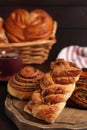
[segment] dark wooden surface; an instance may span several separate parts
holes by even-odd
[[[0,129],[3,130],[18,130],[16,126],[17,125],[13,125],[15,124],[6,116],[4,109],[4,103],[7,93],[7,89],[6,88],[7,82],[0,82]]]
[[[45,122],[36,118],[31,115],[30,115],[25,112],[24,111],[24,106],[26,105],[27,101],[24,101],[14,98],[8,94],[5,101],[5,109],[6,113],[11,120],[16,124],[19,129],[20,130],[26,130],[24,129],[29,130],[61,130],[65,129],[72,130],[82,130],[87,129],[87,110],[79,109],[68,107],[66,106],[55,121],[55,123],[49,124],[48,124]],[[68,112],[68,116],[67,114]]]
[[[57,20],[59,25],[58,28],[56,36],[57,38],[57,42],[53,47],[50,53],[48,60],[42,65],[35,65],[39,68],[43,69],[44,71],[48,71],[49,69],[49,63],[56,58],[57,55],[62,48],[66,46],[72,45],[87,46],[87,0],[25,0],[0,0],[0,16],[4,18],[5,19],[11,11],[17,8],[24,8],[29,10],[30,11],[34,9],[40,8],[44,9],[50,13],[55,20]],[[3,130],[18,130],[18,129],[14,123],[6,116],[4,109],[4,103],[7,93],[7,91],[6,86],[7,82],[2,82],[1,80],[0,85],[0,129]]]

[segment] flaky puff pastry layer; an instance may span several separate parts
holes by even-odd
[[[70,62],[66,61],[63,59],[58,59],[52,62],[51,63],[51,68],[49,72],[44,75],[40,82],[40,89],[38,91],[34,91],[30,101],[25,105],[24,110],[26,112],[33,115],[35,117],[45,121],[49,123],[53,123],[59,115],[65,106],[67,101],[71,96],[75,88],[75,84],[78,79],[81,72],[81,69],[80,69],[74,64]]]

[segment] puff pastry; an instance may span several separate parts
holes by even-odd
[[[38,91],[34,91],[30,101],[25,105],[24,110],[26,112],[33,115],[35,117],[45,121],[49,123],[53,123],[59,115],[65,106],[67,101],[71,96],[75,88],[75,84],[78,79],[81,72],[81,69],[80,69],[75,65],[71,63],[66,61],[63,59],[58,59],[50,63],[51,67],[51,70],[43,76],[43,77],[40,81],[40,89]],[[55,82],[54,78],[57,77],[55,78],[59,77],[61,79],[61,83],[60,81]],[[62,76],[66,77],[68,82],[63,82]],[[72,79],[73,77],[73,82],[69,80],[70,75]],[[75,72],[75,76],[74,74]]]

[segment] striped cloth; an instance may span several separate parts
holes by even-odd
[[[73,46],[70,46],[63,48],[57,56],[57,58],[63,58],[67,61],[70,61],[74,63],[80,68],[87,68],[87,47],[82,47],[75,45],[71,45]]]

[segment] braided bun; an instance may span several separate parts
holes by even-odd
[[[25,105],[24,110],[26,112],[33,115],[35,117],[45,121],[49,123],[53,123],[56,119],[65,106],[67,101],[71,96],[75,88],[75,84],[79,77],[81,70],[75,65],[70,62],[65,61],[62,59],[58,59],[52,62],[51,63],[51,68],[50,72],[46,73],[42,79],[40,81],[40,90],[38,91],[34,91],[31,100],[27,103],[29,104]],[[67,81],[68,82],[63,82],[63,77],[66,77]],[[57,80],[57,83],[55,79],[56,78],[60,78],[60,80]],[[73,80],[69,80],[70,75]],[[39,96],[36,98],[35,98],[36,96],[35,95]],[[39,99],[39,103],[38,101]]]
[[[37,9],[29,13],[27,10],[23,9],[17,9],[13,11],[6,20],[5,23],[5,25],[6,33],[11,43],[12,42],[16,42],[31,41],[41,39],[49,39],[49,38],[51,34],[53,29],[53,20],[51,16],[45,11],[41,9]]]

